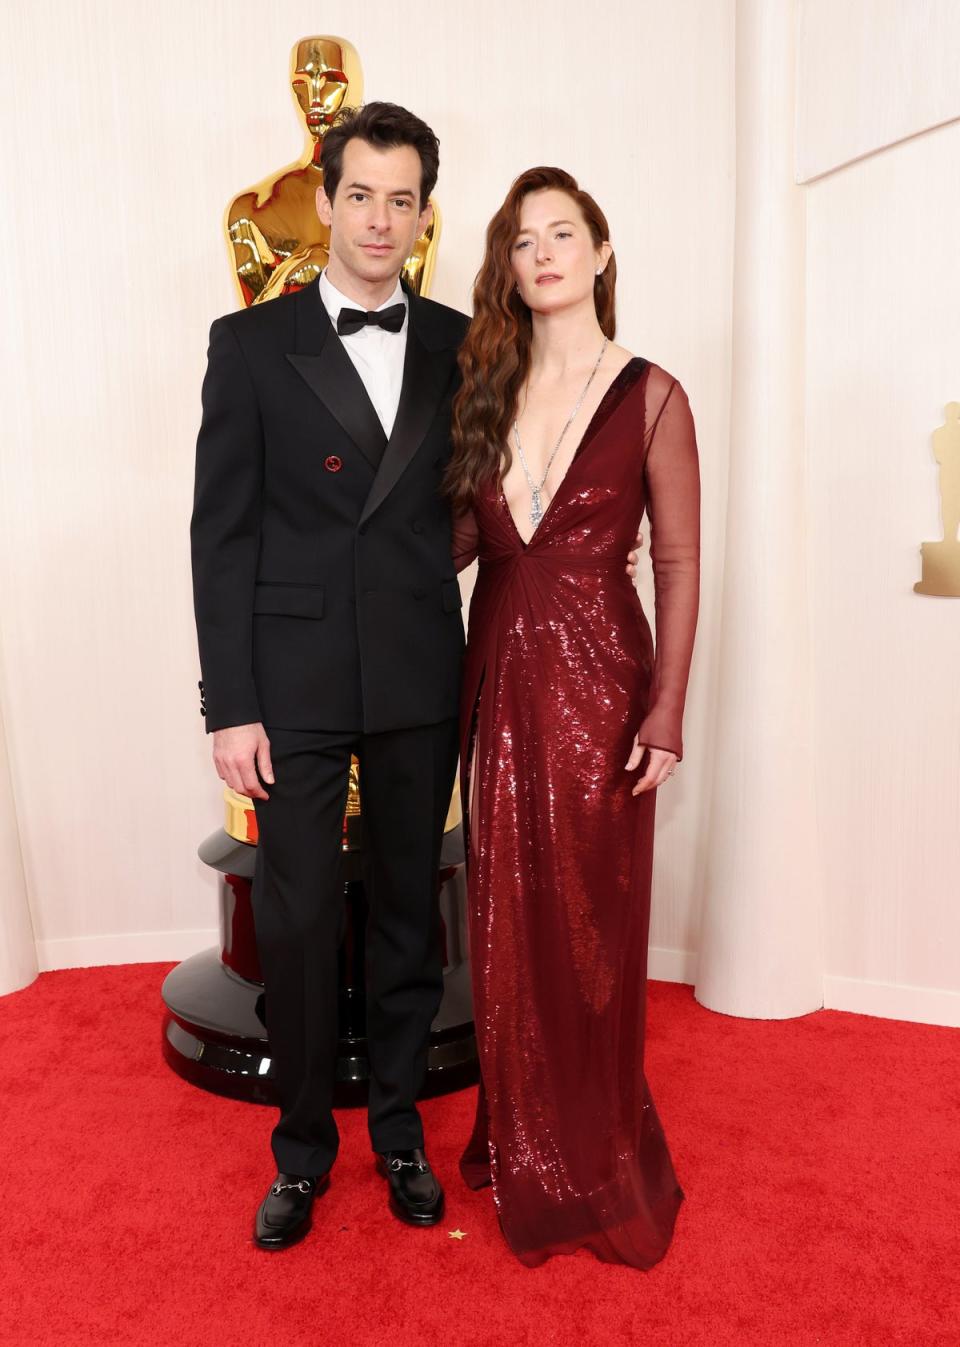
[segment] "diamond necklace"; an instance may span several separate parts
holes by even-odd
[[[531,508],[530,519],[536,529],[544,515],[541,493],[550,470],[566,433],[579,411],[596,374],[608,344],[608,338],[604,337],[600,353],[587,379],[579,398],[562,429],[555,445],[548,459],[544,473],[539,482],[535,483],[530,473],[521,444],[517,419],[513,423],[514,435],[521,465],[531,492]]]

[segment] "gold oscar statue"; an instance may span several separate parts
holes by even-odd
[[[315,196],[323,181],[321,159],[323,137],[341,108],[361,105],[364,82],[358,54],[350,42],[334,36],[315,36],[299,40],[291,51],[291,83],[307,136],[303,156],[236,197],[226,212],[225,225],[235,276],[244,305],[263,302],[307,285],[318,277],[328,258],[329,231],[316,214]],[[415,293],[427,295],[432,276],[441,226],[439,211],[434,200],[432,220],[403,267],[404,278]]]
[[[943,537],[941,541],[925,542],[921,544],[922,566],[922,579],[913,585],[916,592],[931,595],[960,597],[960,456],[960,402],[952,402],[946,405],[946,421],[932,434],[934,455],[939,466],[939,483]]]

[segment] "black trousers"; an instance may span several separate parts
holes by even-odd
[[[275,778],[268,801],[255,801],[259,834],[253,904],[258,951],[264,978],[267,1028],[282,1112],[271,1141],[279,1171],[312,1177],[329,1171],[338,1151],[338,1131],[331,1111],[338,1031],[338,950],[344,927],[343,887],[340,875],[342,829],[351,754],[359,758],[365,861],[365,884],[369,915],[366,939],[367,1027],[371,1074],[368,1116],[374,1151],[422,1147],[424,1131],[415,1103],[425,1076],[429,1030],[443,996],[438,897],[439,853],[457,764],[457,722],[450,719],[439,724],[373,735],[267,729]]]

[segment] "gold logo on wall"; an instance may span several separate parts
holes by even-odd
[[[329,231],[316,214],[315,195],[323,180],[320,162],[323,137],[341,108],[359,106],[363,95],[363,77],[358,53],[349,41],[331,35],[302,38],[291,51],[290,79],[300,118],[307,134],[303,156],[236,197],[227,209],[225,225],[235,277],[244,305],[259,303],[301,288],[316,279],[328,260]],[[426,295],[432,277],[441,224],[435,200],[433,218],[403,267],[404,278],[415,293]]]
[[[921,543],[922,567],[922,579],[913,585],[915,592],[932,595],[960,597],[960,472],[960,402],[952,402],[946,405],[946,421],[932,435],[934,455],[939,466],[939,487],[943,536],[941,541]]]

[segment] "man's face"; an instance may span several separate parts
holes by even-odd
[[[427,227],[433,214],[431,205],[419,208],[421,169],[419,156],[412,146],[379,149],[356,137],[347,143],[343,157],[343,172],[332,204],[322,188],[317,192],[317,210],[321,220],[331,229],[329,255],[352,276],[366,284],[384,283],[392,277],[398,277],[418,235]]]
[[[306,120],[308,129],[314,138],[321,136],[332,122],[343,103],[348,87],[348,79],[342,68],[341,50],[332,42],[313,42],[299,45],[292,81],[293,90]]]

